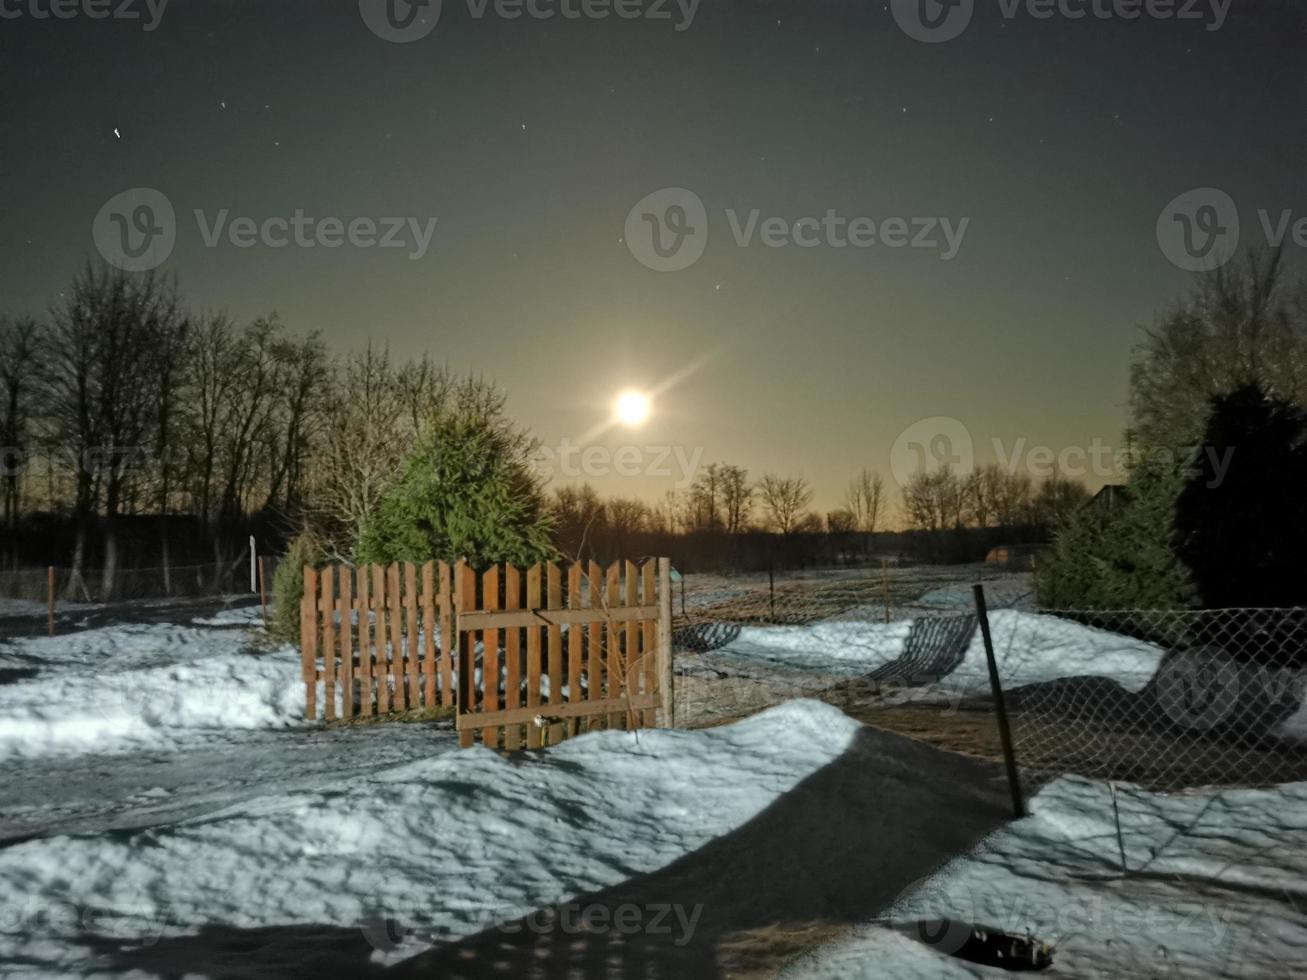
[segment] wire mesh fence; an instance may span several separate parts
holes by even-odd
[[[1307,609],[1073,611],[1035,609],[1024,576],[1005,576],[986,584],[995,656],[1010,718],[1016,761],[1031,788],[1062,773],[1132,783],[1163,792],[1204,785],[1259,785],[1307,778]],[[839,706],[861,720],[965,753],[1002,759],[993,695],[969,587],[891,575],[879,577],[755,587],[694,602],[695,589],[675,622],[677,718],[692,726],[719,724],[795,697],[814,697]]]
[[[1265,784],[1307,779],[1307,609],[1058,611],[1027,619],[1011,632],[1008,663],[1042,647],[1041,640],[1055,629],[1078,646],[1065,654],[1085,669],[1014,686],[1008,694],[1016,756],[1023,768],[1037,776],[1071,771],[1094,778],[1132,782],[1163,791],[1212,784]]]
[[[259,600],[258,578],[261,573],[265,583],[270,583],[280,557],[269,555],[256,562],[252,579],[248,553],[236,559],[189,565],[115,569],[108,575],[102,569],[34,568],[0,571],[0,640],[44,635],[94,627],[112,622],[165,621]]]

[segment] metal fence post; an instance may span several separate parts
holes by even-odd
[[[1010,729],[993,646],[983,585],[975,583],[973,590],[976,611],[986,653],[990,682],[995,703],[998,726],[1015,815],[1019,818],[1027,816],[1013,749]]]

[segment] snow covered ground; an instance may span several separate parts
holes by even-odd
[[[1010,687],[1075,676],[1098,676],[1113,679],[1129,691],[1140,691],[1156,673],[1164,652],[1149,644],[1053,617],[1000,609],[990,615],[991,628],[1002,681]],[[872,621],[819,623],[811,626],[743,626],[735,637],[715,652],[715,656],[834,676],[865,675],[902,657],[908,648],[915,621],[905,620],[886,624]],[[967,695],[989,693],[986,655],[979,631],[972,631],[962,661],[947,674],[949,687]]]
[[[852,937],[800,959],[785,975],[793,977],[985,977],[1002,973],[955,958],[974,924],[1018,935],[1031,935],[1054,946],[1054,964],[1048,975],[1084,977],[1298,977],[1307,973],[1307,784],[1164,795],[1118,786],[1121,837],[1118,841],[1109,786],[1077,778],[1064,778],[1049,785],[1032,801],[1031,816],[994,834],[925,881],[916,883],[873,924],[862,926]]]
[[[600,733],[569,741],[536,762],[513,762],[482,748],[458,751],[309,789],[271,794],[195,820],[131,833],[49,837],[11,845],[0,853],[0,962],[28,965],[5,975],[82,976],[108,964],[92,951],[116,942],[149,944],[216,926],[244,929],[302,924],[361,930],[380,915],[403,915],[406,937],[387,955],[398,959],[560,901],[657,869],[746,822],[799,782],[843,753],[860,726],[828,706],[798,701],[728,728],[707,732]],[[383,929],[375,944],[389,945]]]
[[[642,908],[667,905],[669,937],[637,937],[684,958],[670,974],[688,975],[735,956],[769,929],[819,921],[845,936],[794,963],[792,976],[985,976],[990,972],[955,956],[973,924],[1033,935],[1057,947],[1052,976],[1293,976],[1307,971],[1307,784],[1161,795],[1119,786],[1120,838],[1105,783],[1062,778],[1041,789],[1026,820],[1004,826],[1003,785],[998,768],[859,725],[828,704],[794,700],[735,724],[700,731],[601,733],[576,738],[542,755],[505,758],[483,749],[459,750],[449,723],[326,729],[303,722],[303,688],[296,651],[255,644],[250,609],[176,624],[121,625],[0,644],[0,754],[7,776],[0,802],[0,977],[203,975],[212,957],[237,957],[222,976],[249,976],[248,957],[297,936],[293,955],[351,949],[353,974],[395,963],[427,964],[503,945],[497,925],[588,895]],[[777,701],[834,678],[864,676],[911,660],[922,626],[841,621],[802,627],[744,627],[717,651],[683,657],[687,675],[724,668],[766,679]],[[1075,676],[1104,677],[1130,693],[1144,690],[1162,663],[1157,647],[1051,617],[1000,609],[991,615],[1001,675],[1009,688]],[[964,630],[934,687],[960,696],[989,690],[981,638]],[[922,929],[919,925],[953,918],[968,928]]]
[[[13,672],[18,679],[0,686],[0,759],[152,749],[191,744],[197,735],[234,730],[285,728],[303,724],[304,696],[297,652],[288,647],[267,651],[255,648],[248,628],[258,610],[236,610],[223,614],[220,630],[211,620],[191,625],[145,624],[108,626],[65,635],[14,640],[0,646],[0,668]]]

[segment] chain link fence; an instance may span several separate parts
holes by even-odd
[[[1131,782],[1162,791],[1221,784],[1255,785],[1307,780],[1307,609],[1281,609],[1057,611],[1024,620],[1007,636],[1008,650],[995,649],[1000,661],[1019,676],[1013,662],[1047,646],[1051,630],[1076,639],[1091,670],[1014,686],[1007,693],[1016,759],[1036,779],[1068,771],[1098,779]]]
[[[993,574],[985,585],[997,667],[1006,698],[1016,760],[1030,791],[1057,775],[1072,774],[1166,791],[1209,785],[1260,785],[1307,778],[1307,609],[1073,611],[1035,609],[1026,576]],[[986,659],[968,586],[957,577],[974,569],[888,570],[883,574],[769,583],[696,582],[688,586],[674,621],[677,718],[691,728],[734,720],[790,698],[812,697],[834,704],[863,721],[956,751],[1000,760],[1002,753]]]

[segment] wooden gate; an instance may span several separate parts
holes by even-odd
[[[670,563],[668,558],[615,562],[605,569],[596,563],[571,563],[564,572],[556,563],[539,564],[523,570],[507,564],[494,566],[480,574],[462,564],[454,569],[458,677],[457,726],[461,746],[472,746],[479,735],[483,745],[511,749],[540,747],[581,731],[673,725]]]

